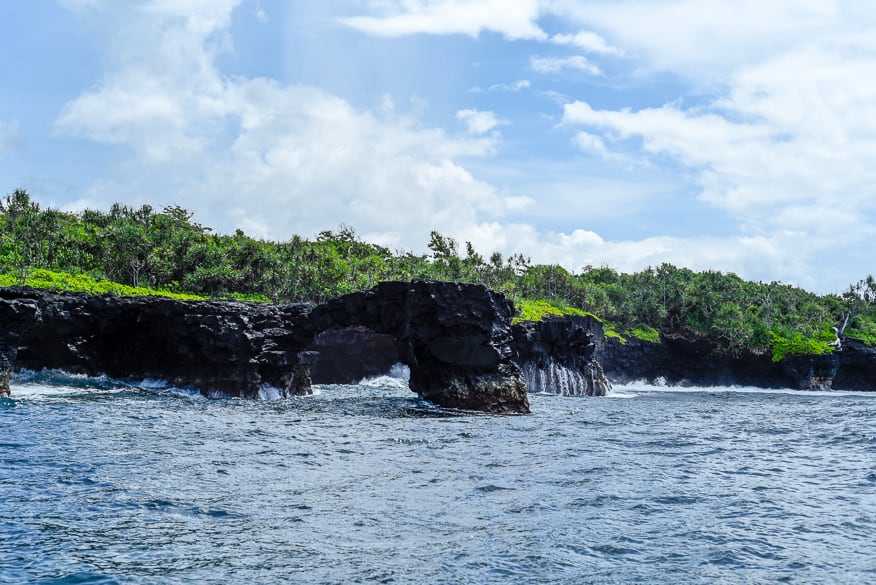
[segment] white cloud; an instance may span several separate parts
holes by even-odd
[[[608,44],[603,37],[591,31],[582,31],[575,34],[556,34],[549,38],[552,43],[560,45],[573,46],[588,52],[601,55],[611,55],[618,56],[624,54],[621,50]]]
[[[396,115],[385,120],[352,107],[345,101],[312,87],[284,87],[260,78],[235,86],[232,91],[240,118],[240,132],[225,157],[210,161],[210,172],[198,191],[220,198],[238,219],[274,237],[286,237],[292,232],[310,234],[316,226],[331,227],[343,221],[365,232],[395,233],[393,244],[411,247],[424,237],[424,225],[451,232],[481,216],[500,217],[506,212],[505,200],[494,187],[479,180],[453,159],[487,154],[493,148],[490,139],[453,139],[440,130],[420,128],[412,121]]]
[[[382,16],[358,16],[340,19],[343,24],[370,34],[391,37],[422,33],[431,34],[463,34],[476,37],[482,32],[487,31],[503,34],[507,39],[544,39],[548,37],[536,23],[540,10],[540,0],[404,0],[371,2],[372,9],[382,11]]]
[[[851,282],[872,269],[858,251],[876,246],[876,206],[871,187],[876,177],[870,154],[876,151],[876,80],[876,12],[868,2],[825,0],[758,2],[753,0],[698,2],[691,0],[592,2],[585,7],[573,1],[556,0],[553,7],[581,26],[599,31],[610,42],[635,58],[638,83],[649,83],[649,73],[667,71],[709,97],[638,109],[597,109],[582,101],[565,104],[564,122],[602,140],[607,150],[644,154],[655,167],[674,168],[680,176],[692,176],[700,185],[699,199],[728,214],[736,223],[738,232],[765,246],[773,259],[755,271],[756,259],[746,265],[750,273],[824,288],[830,277]],[[716,266],[733,263],[717,249],[708,248]]]
[[[713,270],[718,267],[725,271],[768,280],[796,275],[798,281],[811,286],[817,282],[817,275],[813,275],[811,266],[806,261],[807,253],[788,256],[786,248],[798,239],[792,236],[779,236],[768,238],[760,236],[702,237],[651,237],[640,240],[609,241],[591,230],[577,229],[568,233],[539,231],[527,224],[489,222],[472,226],[460,235],[461,239],[471,241],[478,249],[498,249],[512,253],[521,253],[539,262],[559,264],[570,270],[579,271],[586,266],[598,266],[607,265],[624,272],[630,272],[667,262],[697,270]]]
[[[531,81],[523,79],[525,80],[518,80],[512,83],[508,84],[494,84],[489,87],[489,91],[499,91],[518,92],[531,87]]]
[[[151,0],[131,6],[108,4],[114,11],[111,26],[106,26],[111,66],[95,89],[66,104],[56,123],[56,132],[88,137],[96,141],[129,146],[152,162],[186,159],[199,155],[222,129],[214,123],[228,112],[228,106],[222,98],[226,83],[212,65],[216,55],[231,48],[227,33],[231,12],[241,0],[193,0],[185,4],[172,0]],[[125,27],[116,27],[119,22],[126,22]]]
[[[597,154],[604,157],[608,154],[606,147],[602,138],[596,135],[583,131],[579,131],[574,138],[574,143],[583,151]]]
[[[196,153],[205,146],[205,138],[198,130],[199,119],[193,118],[194,113],[202,120],[204,115],[192,101],[195,96],[187,96],[171,85],[143,71],[129,71],[105,80],[98,91],[87,93],[65,106],[56,126],[58,131],[87,137],[96,141],[130,146],[155,162],[159,162]]]
[[[599,0],[583,3],[573,0],[552,0],[551,10],[574,22],[598,31],[626,53],[640,56],[640,64],[648,68],[694,76],[705,82],[713,83],[740,66],[756,63],[791,46],[816,39],[822,34],[834,34],[840,30],[865,30],[872,25],[872,5],[868,2],[831,0],[772,0],[768,2],[757,0]]]
[[[357,109],[344,100],[314,87],[284,85],[269,79],[224,78],[215,67],[215,40],[224,34],[232,4],[225,5],[226,13],[216,12],[211,2],[202,15],[191,13],[182,18],[170,5],[152,3],[138,13],[148,15],[130,35],[149,47],[162,43],[164,48],[143,52],[125,46],[129,58],[116,64],[93,89],[67,104],[57,121],[57,132],[128,147],[134,156],[116,171],[116,179],[97,182],[85,203],[104,206],[118,199],[137,199],[143,191],[159,190],[169,203],[178,203],[197,211],[199,221],[226,231],[239,226],[257,235],[284,239],[295,233],[308,235],[346,221],[364,233],[380,234],[385,244],[419,248],[431,228],[451,233],[484,219],[498,219],[526,203],[518,196],[507,195],[471,174],[458,160],[492,154],[497,136],[481,136],[500,123],[491,112],[464,110],[458,115],[472,133],[453,137],[442,130],[422,126],[415,116],[401,112],[389,99],[382,99],[378,113]],[[175,59],[173,47],[187,47],[190,52],[180,61]],[[141,176],[151,176],[158,184],[144,184]]]
[[[558,73],[566,69],[578,70],[596,76],[602,75],[601,69],[596,65],[592,63],[583,56],[576,55],[567,57],[548,57],[532,56],[530,59],[530,68],[539,73]]]
[[[816,284],[831,270],[851,281],[846,273],[863,268],[841,266],[849,250],[872,249],[876,210],[870,187],[876,183],[872,154],[876,148],[876,36],[860,32],[875,25],[855,12],[857,4],[818,1],[755,3],[668,1],[589,2],[585,11],[578,2],[383,2],[383,15],[344,21],[350,26],[385,36],[426,32],[476,35],[489,30],[511,39],[528,39],[570,46],[599,56],[622,55],[640,72],[663,70],[721,91],[688,107],[682,101],[633,109],[597,108],[584,101],[565,102],[563,121],[578,149],[603,156],[598,165],[642,159],[698,183],[700,200],[736,221],[722,236],[668,237],[658,224],[642,240],[615,229],[610,238],[588,212],[608,219],[618,200],[592,195],[594,180],[582,172],[577,183],[563,185],[581,219],[564,233],[538,231],[531,218],[542,202],[540,187],[558,179],[542,168],[515,194],[483,179],[483,158],[495,153],[498,120],[493,112],[471,109],[456,114],[470,132],[457,135],[423,125],[415,112],[406,112],[385,98],[372,112],[317,88],[279,83],[268,79],[224,76],[217,68],[217,54],[231,50],[230,17],[236,2],[191,4],[186,11],[170,0],[134,6],[106,3],[128,27],[107,27],[107,70],[92,88],[67,104],[57,121],[57,132],[129,148],[132,155],[92,188],[87,205],[104,205],[116,199],[161,197],[197,210],[199,221],[226,231],[238,226],[259,235],[284,238],[294,233],[311,234],[344,222],[387,245],[421,250],[429,229],[438,229],[487,251],[520,252],[573,269],[606,263],[628,271],[667,261],[695,268],[733,270],[744,276]],[[569,58],[533,57],[531,69],[553,74],[571,69],[599,75],[599,67],[581,55]],[[537,24],[543,14],[567,16],[576,27],[597,32],[547,36]],[[638,184],[634,194],[622,200],[637,208],[667,191]],[[531,87],[528,80],[490,86],[489,91],[519,91]],[[0,147],[8,143],[8,125],[0,125]],[[540,194],[538,206],[527,193]],[[617,150],[633,156],[614,158]]]
[[[487,133],[503,122],[497,119],[494,113],[490,111],[480,111],[472,109],[465,109],[457,111],[456,118],[460,120],[466,125],[468,133],[477,135]]]
[[[564,107],[564,123],[584,127],[621,148],[631,147],[620,142],[629,138],[640,139],[645,153],[668,157],[697,174],[701,189],[700,198],[734,215],[743,231],[773,239],[785,233],[806,234],[807,246],[783,240],[785,258],[792,258],[808,248],[811,253],[833,249],[840,255],[845,247],[862,245],[872,237],[876,202],[871,195],[876,176],[871,154],[876,152],[876,82],[876,43],[868,39],[848,39],[827,45],[798,47],[758,64],[741,68],[728,77],[730,91],[710,104],[693,109],[675,105],[637,110],[596,110],[584,102],[569,103]]]

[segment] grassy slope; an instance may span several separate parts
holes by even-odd
[[[205,300],[209,298],[204,296],[143,287],[133,287],[106,280],[98,280],[84,274],[74,274],[37,269],[28,276],[23,283],[11,275],[0,275],[0,286],[12,286],[21,284],[35,288],[57,292],[80,292],[97,295],[109,294],[119,296],[157,296],[180,300]],[[234,294],[229,298],[236,300],[266,302],[270,300],[261,295],[248,295]]]

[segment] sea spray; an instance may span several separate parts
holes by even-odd
[[[408,366],[400,362],[393,365],[385,375],[363,378],[359,384],[366,387],[382,387],[387,386],[401,388],[409,388],[410,370]]]

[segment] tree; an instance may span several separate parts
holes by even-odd
[[[433,266],[435,270],[435,276],[437,279],[450,280],[459,280],[462,274],[462,263],[458,255],[458,247],[457,243],[453,238],[441,235],[438,231],[431,231],[430,236],[429,248],[433,253]]]
[[[32,200],[24,189],[17,189],[11,194],[6,196],[0,203],[0,212],[4,217],[2,248],[7,262],[21,283],[25,281],[33,268],[43,267],[45,263],[45,255],[51,238],[55,231],[52,224],[54,217],[42,213],[40,205]]]

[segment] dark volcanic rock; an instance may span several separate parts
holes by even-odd
[[[10,382],[13,372],[13,366],[4,353],[0,353],[0,398],[4,398],[10,396]]]
[[[625,345],[613,338],[604,340],[601,322],[589,317],[563,317],[511,326],[513,307],[504,296],[477,285],[442,282],[385,282],[368,291],[347,295],[312,309],[302,305],[278,306],[256,303],[193,301],[49,293],[21,287],[0,288],[0,396],[6,395],[12,370],[53,368],[75,373],[133,379],[156,378],[209,393],[255,398],[264,385],[276,386],[284,396],[310,392],[311,383],[349,383],[386,372],[399,360],[410,368],[410,389],[441,406],[501,413],[528,413],[527,389],[574,395],[602,395],[611,387],[607,379],[621,383],[639,380],[696,386],[740,385],[810,389],[829,388],[859,390],[876,390],[876,349],[847,338],[841,351],[819,356],[790,356],[775,364],[767,352],[727,352],[707,338],[689,332],[663,335],[660,344],[631,338]]]
[[[22,332],[28,325],[34,321],[38,311],[37,302],[31,299],[19,299],[14,298],[7,300],[3,299],[0,303],[0,397],[9,396],[9,381],[13,372],[17,354],[18,343]],[[0,288],[0,294],[4,290]]]
[[[602,345],[604,335],[602,323],[593,317],[567,316],[563,317],[549,317],[539,322],[525,322],[514,325],[513,329],[515,353],[530,392],[543,392],[574,396],[603,396],[612,388],[596,357],[597,349]]]
[[[415,281],[410,283],[385,282],[366,292],[350,294],[317,307],[311,316],[314,328],[320,331],[350,327],[363,327],[382,335],[390,335],[396,340],[399,360],[410,367],[410,388],[424,398],[442,406],[498,413],[527,413],[529,408],[525,385],[519,368],[513,360],[510,346],[513,306],[504,296],[479,285],[445,282]]]
[[[275,386],[285,393],[309,392],[295,376],[299,352],[312,335],[307,318],[309,310],[304,306],[279,307],[265,304],[199,301],[180,302],[156,297],[127,298],[78,294],[55,294],[24,288],[0,289],[0,324],[6,332],[5,345],[17,368],[53,368],[75,373],[133,379],[160,378],[176,385],[196,387],[206,394],[216,392],[232,396],[255,397],[263,384]]]
[[[160,378],[177,385],[196,387],[202,392],[254,398],[264,384],[277,387],[283,395],[310,393],[311,369],[319,372],[318,380],[333,376],[318,369],[321,341],[329,354],[328,369],[342,360],[330,349],[343,333],[355,332],[364,343],[357,353],[347,352],[348,366],[335,376],[356,382],[370,359],[381,369],[389,360],[405,362],[411,369],[410,389],[442,406],[502,413],[526,413],[529,409],[524,382],[510,350],[512,305],[504,296],[477,285],[426,281],[382,283],[369,291],[347,295],[311,310],[303,305],[278,306],[256,303],[177,301],[159,298],[128,298],[50,293],[19,287],[0,289],[0,353],[17,368],[53,368],[75,373],[133,379]]]
[[[643,380],[653,383],[666,383],[672,385],[696,385],[705,386],[738,384],[738,366],[743,365],[741,361],[737,364],[734,356],[724,353],[708,338],[691,334],[687,335],[664,334],[660,343],[654,343],[631,337],[624,344],[617,338],[607,338],[597,356],[610,380],[617,384]],[[751,357],[744,366],[756,370],[770,366],[769,355]]]
[[[842,343],[842,350],[836,353],[838,362],[833,382],[833,389],[871,391],[876,390],[876,348],[867,345],[858,339],[846,338]]]
[[[820,355],[792,355],[774,363],[769,352],[740,351],[735,353],[726,351],[706,337],[691,333],[663,335],[660,343],[653,343],[631,338],[624,345],[615,338],[607,340],[596,354],[608,377],[615,383],[627,383],[641,380],[675,385],[706,386],[728,386],[735,385],[768,388],[790,388],[806,390],[832,389],[876,390],[876,350],[853,340],[846,340],[841,351]]]

